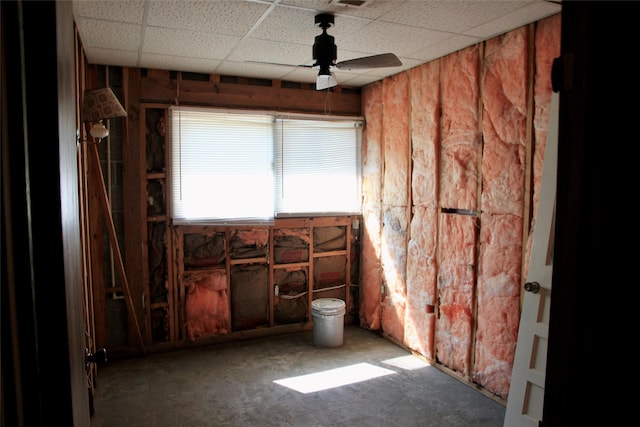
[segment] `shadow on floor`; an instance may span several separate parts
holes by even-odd
[[[354,326],[345,326],[343,345],[336,347],[321,347],[314,344],[313,331],[221,344],[110,362],[99,366],[91,427],[193,427],[210,426],[251,427],[292,426],[298,427],[361,426],[365,427],[472,426],[502,427],[505,409],[503,405],[412,355],[404,349],[373,332]]]

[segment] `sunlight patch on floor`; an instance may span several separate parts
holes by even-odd
[[[357,364],[316,373],[283,379],[274,381],[275,383],[292,389],[305,394],[355,383],[364,381],[383,376],[396,373],[397,372],[391,370],[366,363]]]
[[[419,369],[430,366],[429,363],[415,356],[411,355],[407,355],[391,359],[384,360],[383,363],[398,367],[407,370],[412,370]]]

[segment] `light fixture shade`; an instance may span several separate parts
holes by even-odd
[[[125,117],[127,113],[118,100],[111,88],[101,88],[99,89],[95,89],[85,90],[81,115],[82,115],[82,122],[93,122],[116,117]]]
[[[331,74],[325,75],[327,74],[320,74],[317,76],[316,83],[316,90],[320,90],[327,89],[333,87],[337,85],[337,81],[335,77]]]

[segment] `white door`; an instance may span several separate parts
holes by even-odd
[[[558,119],[558,93],[553,93],[552,97],[538,208],[533,233],[530,263],[527,276],[515,356],[504,422],[504,427],[513,427],[526,426],[537,427],[542,418],[544,393],[552,276],[554,220],[556,191]]]

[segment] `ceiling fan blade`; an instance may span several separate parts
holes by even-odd
[[[339,62],[334,66],[341,70],[355,70],[376,68],[380,68],[401,66],[403,64],[396,55],[392,53],[386,53],[382,54],[358,58]]]
[[[301,64],[295,65],[297,64],[290,64],[278,63],[270,62],[256,61],[246,60],[248,61],[243,61],[245,62],[257,64],[271,65],[288,67],[307,68],[312,68],[315,66],[313,65],[307,65]]]

